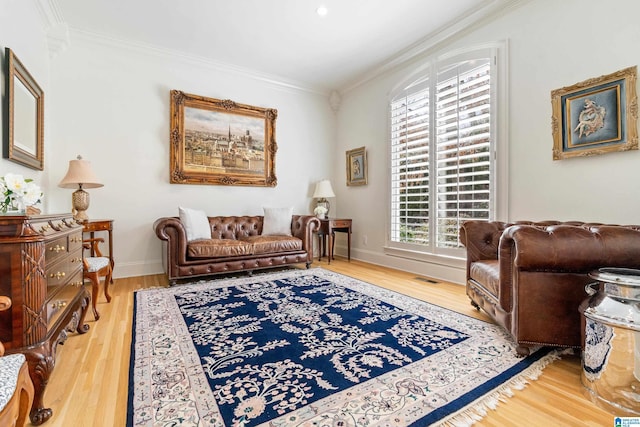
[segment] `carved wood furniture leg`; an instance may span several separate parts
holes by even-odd
[[[97,309],[97,303],[99,291],[99,281],[98,272],[92,273],[85,273],[86,277],[90,279],[92,286],[91,296],[92,305],[92,309],[95,320],[99,320],[100,315]],[[105,285],[106,288],[106,282]]]
[[[111,266],[105,278],[104,293],[107,301],[109,304],[111,300],[111,296],[109,292],[109,285],[113,283],[112,276],[113,271]]]
[[[77,318],[77,325],[75,329],[78,334],[83,334],[89,331],[89,325],[85,323],[85,319],[89,308],[90,299],[90,295],[83,286],[83,291],[80,296],[80,308],[78,309],[79,313],[74,311],[74,318]],[[71,323],[71,330],[73,330],[73,325],[76,323]]]
[[[45,388],[55,363],[50,342],[46,341],[40,344],[37,348],[30,349],[25,355],[27,358],[30,376],[34,387],[34,397],[30,412],[30,420],[33,425],[39,425],[47,421],[52,415],[52,409],[44,407],[43,397]]]
[[[25,353],[29,367],[30,376],[34,386],[34,398],[30,413],[30,417],[32,425],[39,425],[47,421],[52,415],[52,409],[44,407],[43,397],[45,389],[52,371],[55,365],[55,355],[58,344],[63,344],[67,338],[68,332],[75,330],[81,335],[89,330],[89,326],[83,322],[89,306],[90,294],[83,288],[70,303],[71,307],[60,321],[56,322],[55,327],[48,331],[46,339],[38,344],[29,348]]]

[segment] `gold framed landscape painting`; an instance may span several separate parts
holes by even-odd
[[[180,184],[234,185],[243,186],[276,186],[275,161],[277,146],[275,139],[275,124],[278,110],[241,104],[228,100],[222,100],[189,94],[176,90],[171,90],[170,182]]]
[[[553,117],[552,118],[552,130],[554,142],[553,159],[560,160],[572,157],[584,157],[618,151],[638,150],[637,120],[638,112],[636,89],[637,67],[633,66],[608,75],[587,80],[570,86],[551,91]]]

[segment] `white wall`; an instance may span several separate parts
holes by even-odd
[[[50,64],[45,35],[42,23],[34,2],[21,0],[0,0],[0,65],[0,84],[2,99],[0,106],[0,115],[3,124],[0,128],[0,141],[4,141],[6,131],[8,124],[4,124],[4,105],[7,94],[5,84],[6,61],[5,54],[5,47],[10,48],[36,81],[45,94],[45,116],[44,125],[45,140],[49,132],[49,117],[46,112],[50,104],[48,96],[49,88],[49,68]],[[43,187],[48,185],[46,173],[29,168],[0,157],[0,176],[10,172],[22,175],[26,178],[30,178]],[[51,151],[50,147],[45,144],[45,166]],[[47,205],[48,201],[45,197],[42,204]]]
[[[259,214],[262,206],[294,205],[296,212],[309,212],[314,181],[330,176],[337,196],[332,202],[332,215],[354,218],[353,257],[426,275],[462,282],[463,272],[442,266],[390,257],[384,254],[387,207],[387,97],[390,90],[430,56],[445,50],[442,45],[345,93],[336,120],[325,95],[297,90],[179,56],[72,33],[70,48],[49,60],[46,29],[35,5],[37,0],[0,0],[0,45],[11,47],[45,91],[45,169],[44,174],[0,158],[0,173],[15,172],[36,179],[45,190],[45,212],[70,211],[71,191],[57,188],[70,160],[80,153],[91,162],[106,186],[92,191],[90,217],[115,219],[116,277],[160,272],[160,243],[150,227],[157,217],[175,214],[179,205],[201,208],[212,214]],[[640,63],[640,51],[634,46],[640,35],[637,19],[640,3],[633,0],[614,0],[603,6],[598,0],[534,0],[448,43],[447,49],[503,40],[509,40],[510,99],[509,132],[509,220],[574,219],[615,223],[640,223],[637,190],[639,151],[557,161],[551,160],[550,91]],[[169,93],[171,89],[278,109],[276,166],[279,183],[277,188],[169,185]],[[345,151],[366,145],[369,159],[369,185],[361,187],[345,186]],[[338,234],[338,251],[344,251],[344,236]]]
[[[636,46],[640,33],[637,17],[640,13],[640,2],[633,0],[615,0],[604,4],[596,0],[536,0],[529,2],[435,51],[431,51],[342,95],[343,101],[338,114],[337,141],[335,162],[339,162],[333,177],[334,183],[344,183],[344,151],[363,145],[367,147],[369,158],[369,186],[359,188],[334,185],[339,205],[339,216],[354,218],[353,253],[357,258],[434,277],[463,282],[465,273],[459,269],[448,269],[440,265],[410,261],[384,255],[387,207],[386,200],[388,175],[387,156],[387,111],[388,93],[431,55],[457,48],[508,39],[509,46],[509,187],[508,191],[509,209],[508,220],[579,220],[612,223],[640,223],[640,198],[638,194],[640,151],[620,152],[587,158],[575,158],[559,161],[552,161],[551,107],[550,91],[640,63],[640,51]],[[363,244],[363,234],[367,234],[368,244]]]
[[[104,187],[88,190],[91,197],[90,218],[114,218],[115,277],[140,275],[161,272],[161,243],[153,231],[152,224],[158,217],[178,215],[178,205],[202,209],[210,215],[262,214],[263,206],[294,206],[294,213],[309,213],[314,183],[325,176],[330,169],[327,146],[333,142],[335,116],[328,103],[327,95],[289,88],[237,73],[230,73],[203,62],[160,51],[151,51],[119,42],[112,42],[72,31],[70,47],[51,62],[52,101],[48,112],[51,118],[51,138],[56,148],[48,163],[52,182],[56,185],[66,172],[68,162],[79,154],[91,162],[96,175],[103,180]],[[277,109],[276,138],[278,149],[275,162],[278,184],[276,188],[169,184],[170,89],[220,99],[230,99],[240,103]],[[70,211],[71,191],[51,186],[49,190],[52,211]]]

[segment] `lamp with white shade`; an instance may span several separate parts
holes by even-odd
[[[79,154],[76,160],[70,160],[68,170],[66,174],[59,184],[61,188],[78,188],[72,195],[72,203],[74,211],[74,218],[79,221],[89,220],[86,212],[89,207],[89,194],[83,189],[96,188],[103,186],[93,172],[90,162],[82,159]]]
[[[313,197],[317,199],[316,207],[322,206],[326,208],[327,217],[330,209],[330,204],[327,198],[335,197],[331,184],[329,180],[322,180],[318,182],[317,181]]]

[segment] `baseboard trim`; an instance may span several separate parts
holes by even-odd
[[[114,279],[159,274],[164,274],[163,264],[160,260],[149,262],[132,262],[118,263],[116,259],[113,275]]]
[[[352,247],[351,252],[351,258],[361,261],[385,267],[391,268],[456,284],[464,285],[466,278],[466,273],[465,268],[456,267],[440,264],[389,255],[381,252],[376,252]],[[346,258],[347,255],[347,247],[337,245],[335,249],[336,254]]]

